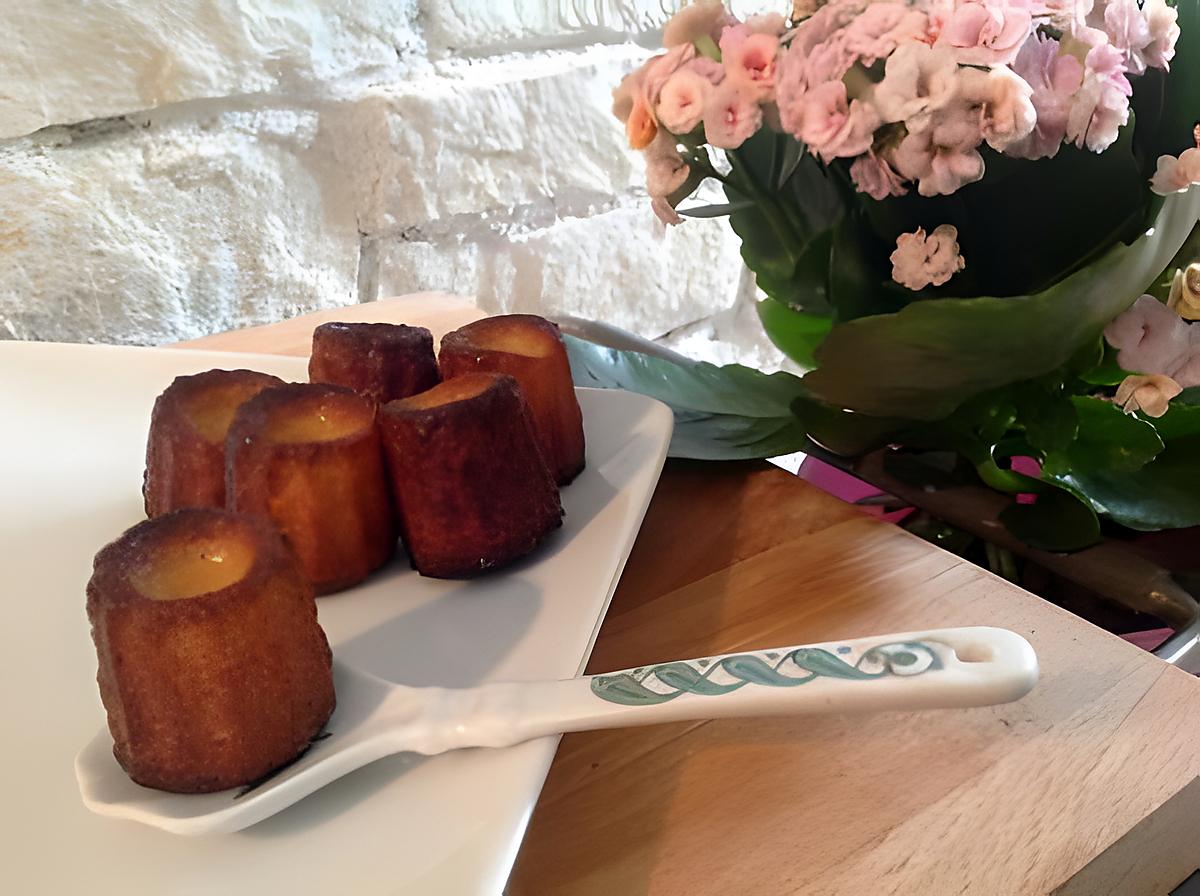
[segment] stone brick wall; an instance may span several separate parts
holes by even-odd
[[[611,87],[653,47],[673,3],[652,0],[250,0],[8,0],[0,5],[0,337],[153,344],[402,292],[436,288],[475,297],[489,311],[527,310],[598,318],[654,338],[673,331],[695,334],[697,323],[734,306],[742,271],[736,240],[723,221],[693,221],[667,232],[656,222],[645,203],[641,166],[609,112]]]

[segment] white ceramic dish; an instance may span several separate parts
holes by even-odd
[[[0,548],[5,618],[0,630],[0,701],[5,749],[0,781],[7,808],[0,814],[5,886],[15,892],[166,893],[498,893],[502,888],[558,741],[549,737],[505,749],[460,751],[429,759],[398,755],[362,768],[281,814],[236,834],[184,839],[137,824],[94,816],[82,805],[71,768],[74,756],[104,722],[94,678],[96,663],[84,611],[84,588],[96,550],[142,517],[140,490],[145,434],[154,397],[177,375],[218,367],[247,367],[303,380],[306,362],[295,358],[111,347],[0,342],[0,490],[5,502],[0,524]],[[469,686],[485,682],[568,678],[581,672],[657,480],[671,432],[671,413],[659,403],[630,393],[580,390],[588,442],[588,468],[562,495],[567,515],[564,528],[533,558],[507,571],[468,582],[421,580],[400,561],[354,590],[320,600],[320,617],[339,658],[384,678],[412,685]]]

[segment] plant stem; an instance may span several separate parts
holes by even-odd
[[[1005,470],[998,467],[994,460],[988,458],[976,463],[975,468],[978,474],[985,484],[996,490],[1014,494],[1039,492],[1045,490],[1045,484],[1038,480],[1011,470]]]

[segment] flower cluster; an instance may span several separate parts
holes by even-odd
[[[677,223],[673,208],[696,183],[685,151],[704,144],[732,151],[764,125],[796,137],[827,165],[843,159],[856,189],[878,200],[917,189],[922,196],[947,195],[984,176],[983,144],[1009,156],[1032,159],[1054,156],[1065,142],[1100,153],[1110,146],[1129,117],[1130,80],[1150,68],[1168,69],[1179,34],[1176,11],[1163,0],[838,0],[799,4],[790,26],[779,14],[735,20],[717,0],[699,0],[678,13],[664,29],[665,51],[628,76],[615,92],[614,112],[625,124],[631,145],[646,152],[648,187],[661,218]],[[1154,186],[1178,190],[1200,178],[1200,157],[1165,162]]]

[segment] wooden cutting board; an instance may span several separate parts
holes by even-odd
[[[1027,699],[999,707],[900,714],[730,720],[570,735],[563,739],[510,882],[509,894],[734,894],[759,892],[857,896],[864,894],[1061,894],[1067,896],[1166,894],[1200,864],[1200,681],[1010,584],[889,524],[864,517],[781,472],[673,464],[669,468],[596,646],[589,673],[677,658],[942,626],[990,624],[1027,636],[1040,656],[1042,679]]]

